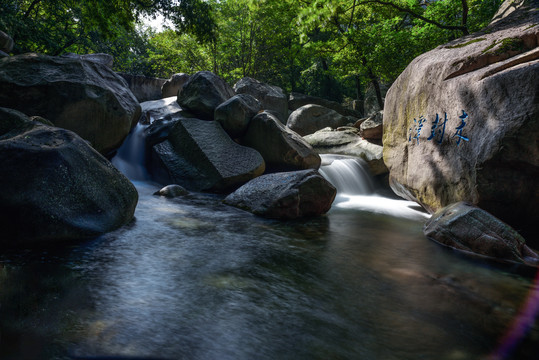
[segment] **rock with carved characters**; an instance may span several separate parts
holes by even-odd
[[[539,28],[539,1],[527,0],[513,4],[514,11],[501,11],[484,31],[452,41],[414,59],[394,83],[387,94],[384,112],[384,160],[390,172],[390,182],[394,191],[401,196],[419,203],[431,212],[458,201],[467,201],[480,207],[522,232],[529,241],[537,238],[537,205],[539,201],[539,112]]]

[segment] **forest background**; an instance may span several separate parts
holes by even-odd
[[[80,54],[104,52],[114,56],[114,70],[135,75],[168,78],[173,74],[182,72],[190,74],[204,70],[213,71],[231,84],[246,76],[280,87],[286,92],[299,92],[345,103],[355,100],[361,113],[366,91],[374,92],[379,106],[383,109],[383,92],[415,57],[441,44],[485,28],[503,0],[1,0],[0,5],[0,28],[15,40],[14,54],[29,52],[58,55],[70,52]],[[148,20],[162,17],[167,20],[160,30],[147,26]]]

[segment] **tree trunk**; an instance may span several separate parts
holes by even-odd
[[[357,74],[355,77],[356,90],[357,106],[355,110],[359,112],[360,112],[361,116],[364,116],[365,111],[364,109],[365,95],[361,85],[360,77]]]

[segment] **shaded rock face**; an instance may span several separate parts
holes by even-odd
[[[361,118],[362,114],[358,111],[351,109],[349,109],[338,103],[337,102],[317,97],[294,92],[289,95],[288,104],[288,108],[291,112],[303,106],[311,104],[323,106],[324,107],[333,110],[342,115],[357,118]]]
[[[336,189],[315,170],[302,170],[304,171],[284,172],[264,175],[252,180],[225,198],[225,203],[251,212],[262,217],[281,219],[292,219],[320,215],[325,213],[329,210],[336,195]]]
[[[179,92],[177,100],[179,105],[183,108],[187,109],[198,117],[205,120],[213,120],[215,110],[217,106],[234,96],[234,90],[222,79],[216,75],[208,71],[201,71],[193,75],[184,85],[181,92]]]
[[[349,118],[341,115],[335,111],[319,105],[310,104],[301,107],[291,113],[286,124],[286,126],[297,133],[302,136],[308,135],[327,127],[336,128],[343,126],[345,126],[351,122]]]
[[[261,109],[261,105],[253,96],[246,94],[240,94],[234,96],[217,107],[214,114],[215,120],[220,123],[224,130],[234,139],[240,137],[245,134],[251,120]]]
[[[177,96],[179,92],[183,87],[184,84],[189,80],[190,76],[184,73],[176,73],[169,79],[164,82],[161,88],[161,96],[164,98],[172,97],[173,96]]]
[[[310,169],[319,169],[321,161],[320,157],[306,141],[296,133],[284,126],[274,114],[267,112],[262,112],[254,117],[251,121],[247,132],[242,141],[243,144],[257,150],[266,161],[266,172],[286,171]]]
[[[487,212],[468,203],[459,202],[440,209],[428,220],[424,227],[424,232],[427,237],[437,242],[452,248],[504,261],[523,263],[538,266],[539,262],[539,256],[525,244],[524,238],[516,231],[506,224]]]
[[[157,100],[162,98],[161,92],[161,88],[167,79],[149,77],[141,75],[134,75],[123,73],[118,73],[127,83],[129,88],[135,96],[139,103],[147,101]]]
[[[45,243],[49,244],[71,240],[78,240],[96,236],[115,229],[127,223],[132,219],[138,198],[137,191],[131,183],[102,156],[77,135],[64,129],[46,126],[30,119],[21,113],[0,108],[0,168],[0,210],[1,246],[16,246],[34,243]]]
[[[484,33],[473,34],[437,48],[416,58],[397,79],[387,94],[384,113],[384,161],[389,169],[392,188],[399,195],[418,202],[431,212],[458,201],[468,201],[486,210],[524,233],[537,234],[537,205],[539,201],[539,110],[539,26],[539,1],[527,1],[528,7],[522,6],[489,26]]]
[[[140,116],[140,105],[126,85],[124,80],[107,67],[96,62],[62,57],[54,57],[32,54],[26,54],[0,59],[0,105],[18,110],[30,115],[39,115],[49,120],[56,126],[73,131],[92,144],[94,148],[104,155],[118,148]]]
[[[282,123],[286,123],[286,119],[288,118],[288,100],[282,89],[276,86],[266,84],[249,77],[244,77],[237,82],[234,86],[234,90],[236,94],[249,94],[258,100],[261,104],[263,110],[268,110],[276,112],[279,119]]]
[[[160,162],[168,174],[169,179],[159,179],[171,183],[175,183],[195,191],[206,191],[223,192],[236,188],[255,177],[260,175],[264,172],[265,164],[261,155],[255,150],[241,146],[232,141],[217,122],[183,118],[173,122],[168,131],[167,139],[153,146],[154,155],[151,161]]]
[[[372,175],[378,175],[387,173],[387,169],[383,160],[383,147],[363,139],[359,135],[359,130],[353,127],[346,127],[336,131],[330,128],[323,129],[313,134],[303,137],[313,148],[318,154],[334,154],[358,157],[364,160],[367,164]]]

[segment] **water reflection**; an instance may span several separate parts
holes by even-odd
[[[68,355],[105,355],[148,356],[179,359],[477,359],[491,353],[519,310],[532,286],[532,279],[465,259],[423,238],[421,221],[354,209],[332,209],[325,217],[304,221],[281,222],[262,219],[222,204],[219,198],[195,195],[171,200],[150,195],[156,190],[152,185],[137,183],[140,199],[135,221],[129,226],[87,244],[56,252],[24,254],[24,262],[16,262],[16,254],[4,255],[0,261],[0,359],[37,358],[64,358]],[[516,351],[515,359],[534,359],[539,341],[539,325],[537,321]]]

